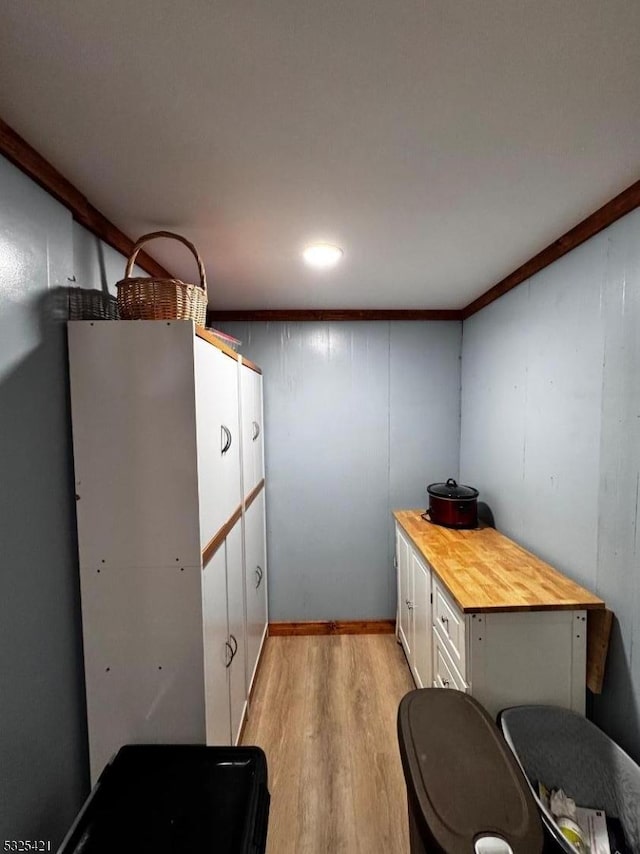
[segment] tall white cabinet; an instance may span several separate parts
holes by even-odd
[[[93,781],[121,744],[148,742],[228,744],[238,741],[247,708],[247,700],[267,628],[267,580],[265,526],[262,378],[259,368],[222,345],[212,335],[185,321],[81,321],[69,323],[69,353],[85,669],[91,772]]]

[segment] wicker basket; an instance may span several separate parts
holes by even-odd
[[[125,278],[117,282],[119,315],[121,319],[136,320],[148,319],[169,320],[193,320],[197,325],[205,326],[207,306],[207,286],[205,270],[201,257],[193,244],[182,236],[166,231],[159,231],[143,235],[135,245],[126,267]],[[177,239],[189,248],[197,261],[200,278],[200,285],[189,284],[173,278],[130,277],[137,256],[143,245],[150,240],[159,237]]]

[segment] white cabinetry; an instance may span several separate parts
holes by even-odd
[[[430,687],[432,679],[431,624],[431,574],[424,562],[411,550],[411,572],[413,579],[413,598],[412,602],[413,632],[412,657],[413,672],[418,687]]]
[[[463,613],[436,572],[418,551],[405,531],[396,522],[396,552],[399,594],[397,631],[417,686],[456,689],[471,693],[493,714],[511,705],[534,703],[556,704],[584,713],[586,660],[586,613],[583,609],[511,610]]]
[[[265,532],[264,491],[261,491],[245,512],[245,577],[247,612],[247,681],[249,689],[252,685],[261,649],[267,630],[267,590]]]
[[[200,543],[203,550],[241,503],[239,413],[237,375],[237,363],[227,355],[206,341],[195,337],[195,378],[200,534]]]
[[[247,365],[243,364],[240,371],[240,385],[242,404],[243,465],[243,474],[244,492],[247,496],[260,482],[264,476],[263,431],[262,376]]]
[[[240,736],[247,701],[246,680],[246,652],[244,598],[242,524],[239,520],[227,536],[225,543],[227,570],[227,593],[229,640],[231,647],[230,654],[229,679],[231,725],[231,742],[236,743]]]
[[[260,369],[240,368],[242,358],[217,345],[210,335],[186,321],[70,322],[69,348],[80,573],[91,774],[94,781],[113,753],[124,743],[234,743],[239,737],[247,705],[248,690],[247,669],[255,670],[266,623],[266,578],[264,534],[264,480],[254,484],[251,496],[243,495],[241,462],[243,455],[240,407],[241,370],[260,378],[251,381],[262,434]],[[264,571],[258,597],[247,583],[256,562]],[[257,459],[254,441],[247,456]],[[249,521],[242,517],[250,500]]]
[[[246,677],[246,644],[244,626],[242,549],[242,521],[238,520],[205,567],[203,575],[203,593],[205,672],[206,744],[235,744],[239,739],[247,704]]]
[[[411,550],[407,539],[400,527],[396,525],[396,563],[398,578],[398,597],[397,628],[399,637],[402,643],[409,662],[412,658],[413,636],[412,608],[413,590],[413,577],[411,573],[411,564],[410,560]]]
[[[417,687],[429,687],[432,679],[431,634],[431,573],[425,564],[416,554],[401,529],[397,526],[396,545],[396,560],[398,571],[398,633],[406,654]]]
[[[232,659],[232,647],[229,635],[227,593],[226,548],[224,542],[203,570],[203,621],[205,677],[206,740],[207,744],[229,744],[231,740],[231,718],[228,679],[228,672]]]

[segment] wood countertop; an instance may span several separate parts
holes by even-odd
[[[262,374],[262,369],[252,361],[238,354],[227,344],[213,332],[195,324],[195,335],[211,344],[231,358],[238,362],[241,358],[242,364],[258,374]]]
[[[486,527],[470,530],[454,530],[433,524],[421,518],[422,510],[396,510],[393,515],[413,544],[426,560],[464,613],[503,611],[598,609],[606,607],[602,600],[517,544],[492,528]]]

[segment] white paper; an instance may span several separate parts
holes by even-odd
[[[576,809],[577,821],[584,833],[590,848],[590,854],[611,854],[610,849],[606,823],[606,816],[603,811],[578,807]]]

